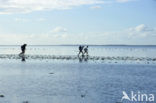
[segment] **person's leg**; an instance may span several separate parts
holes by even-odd
[[[82,56],[84,56],[84,52],[82,50]]]
[[[83,55],[85,55],[85,52],[83,52]]]
[[[88,57],[88,50],[86,53]]]
[[[80,50],[78,54],[79,56],[80,54]]]
[[[24,49],[23,54],[25,54],[25,50]]]
[[[26,52],[22,51],[22,55],[23,54]]]
[[[79,51],[78,56],[81,56],[79,55],[83,52]]]

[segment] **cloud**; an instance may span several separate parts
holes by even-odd
[[[133,1],[135,0],[116,0],[117,2],[122,3]]]
[[[134,29],[139,32],[143,32],[154,31],[154,29],[149,27],[144,24],[140,24],[142,25],[139,25],[136,27]]]
[[[141,24],[135,27],[129,28],[128,30],[129,36],[139,36],[144,37],[151,36],[155,36],[156,34],[156,29],[154,28],[149,27],[144,24]]]
[[[29,44],[30,45],[37,45],[52,44],[57,44],[66,43],[67,41],[66,37],[68,36],[65,34],[60,35],[54,34],[48,34],[44,33],[46,34],[29,34],[25,35],[21,34],[9,34],[1,35],[0,33],[0,38],[1,42],[0,40],[0,45],[19,45],[25,43]],[[10,38],[12,39],[7,39]]]
[[[67,29],[63,27],[58,27],[54,28],[51,32],[52,33],[60,33],[67,32]]]
[[[35,11],[52,10],[59,10],[70,9],[77,6],[86,5],[100,4],[104,2],[103,0],[0,0],[0,14],[5,14],[22,13],[29,13]]]
[[[101,6],[97,5],[96,6],[92,6],[91,9],[98,9],[103,8]]]
[[[13,44],[17,45],[21,44],[26,43],[30,45],[34,45],[36,44],[40,45],[53,44],[101,44],[99,45],[106,44],[120,44],[147,45],[156,45],[156,28],[150,27],[144,24],[140,24],[140,25],[122,30],[121,31],[117,31],[99,32],[89,32],[75,33],[71,33],[69,30],[67,33],[67,29],[62,27],[57,27],[52,30],[54,32],[49,32],[41,34],[14,34],[12,33],[8,34],[0,33],[0,45],[6,45]],[[57,35],[60,33],[62,35]],[[7,39],[10,38],[12,39]]]
[[[47,20],[44,18],[37,18],[36,21],[42,22]]]
[[[100,6],[96,6],[96,5],[101,4],[108,4],[117,2],[119,3],[123,3],[131,1],[136,1],[134,0],[0,0],[0,14],[7,14],[24,13],[30,13],[34,11],[38,11],[51,10],[63,10],[70,9],[74,7],[85,5],[93,5],[93,8],[100,8]]]
[[[30,19],[22,18],[15,18],[15,21],[18,22],[28,22],[29,20]]]
[[[36,21],[37,22],[42,22],[47,20],[44,18],[37,18],[33,19],[27,18],[15,18],[14,20],[17,22],[32,22]]]

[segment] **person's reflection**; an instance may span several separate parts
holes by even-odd
[[[78,57],[80,64],[83,60],[83,58],[79,56]]]
[[[88,62],[88,55],[87,55],[84,57],[84,61],[87,62]]]
[[[25,55],[20,55],[22,63],[23,62],[27,61],[26,60]]]
[[[25,59],[25,55],[24,57],[23,55],[21,61],[23,62],[27,61]]]
[[[79,61],[81,64],[84,60],[84,62],[88,62],[88,56],[82,55],[83,56],[78,56]]]

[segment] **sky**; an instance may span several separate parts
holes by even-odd
[[[25,43],[32,45],[49,45],[72,44],[87,44],[106,45],[113,44],[120,45],[118,44],[133,45],[156,45],[156,0],[0,0],[0,45],[19,45]]]

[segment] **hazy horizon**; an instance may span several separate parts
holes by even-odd
[[[43,44],[37,45],[39,44],[32,44],[34,45],[30,44],[26,44],[29,46],[81,46],[79,45],[88,46],[156,46],[156,45],[139,45],[135,44],[137,45],[133,45],[127,44],[129,45],[125,44]],[[20,46],[24,44],[11,45],[11,44],[4,45],[6,44],[2,45],[0,43],[0,46]]]

